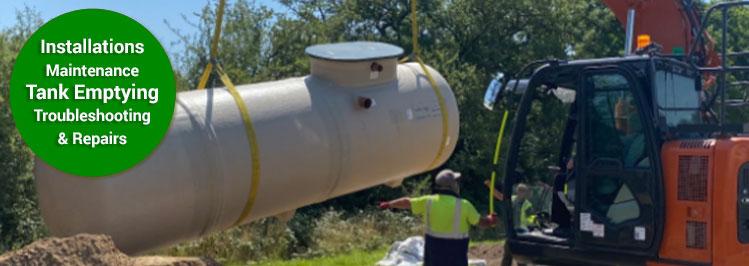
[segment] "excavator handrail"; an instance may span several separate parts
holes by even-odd
[[[702,40],[705,32],[705,25],[707,24],[710,17],[715,10],[720,9],[724,14],[724,16],[727,16],[727,10],[730,8],[740,6],[749,6],[749,1],[739,1],[735,2],[725,2],[713,5],[707,10],[702,18],[701,26],[699,31],[695,38],[690,46],[689,54],[688,58],[693,58],[694,50]],[[725,31],[727,27],[727,17],[723,17],[726,19],[722,21],[722,29],[723,37],[721,47],[721,52],[722,60],[721,65],[723,65],[727,55],[726,52]]]
[[[745,6],[749,6],[749,1],[738,1],[736,2],[725,2],[713,5],[707,10],[702,18],[702,22],[699,33],[692,43],[692,49],[694,49],[703,37],[707,23],[711,16],[716,10],[720,10],[721,14],[721,24],[720,63],[718,66],[706,67],[697,67],[701,73],[717,73],[718,77],[718,86],[715,94],[708,101],[707,106],[712,106],[715,102],[719,94],[720,100],[718,123],[720,130],[720,135],[725,136],[726,134],[725,114],[726,102],[727,78],[725,74],[735,72],[749,72],[749,66],[729,66],[727,60],[729,55],[727,51],[728,50],[727,43],[728,35],[727,31],[728,25],[728,12],[730,8]],[[688,59],[693,57],[693,50],[690,50]]]

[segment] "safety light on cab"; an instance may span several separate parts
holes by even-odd
[[[651,36],[647,34],[640,34],[642,35],[638,35],[637,40],[637,47],[636,47],[638,50],[646,47],[652,43],[651,40]]]

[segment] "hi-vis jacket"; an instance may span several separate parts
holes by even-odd
[[[463,239],[468,238],[468,233],[471,225],[475,225],[479,223],[480,216],[476,209],[468,200],[462,199],[458,200],[455,196],[440,194],[434,194],[410,199],[412,212],[423,217],[426,227],[426,234],[434,237],[448,239]]]
[[[533,213],[533,204],[529,201],[525,199],[521,201],[518,200],[514,194],[512,197],[512,208],[515,212],[513,216],[513,221],[515,229],[516,228],[528,229],[529,226],[535,224],[536,220],[536,217]]]

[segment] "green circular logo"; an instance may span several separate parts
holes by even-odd
[[[174,76],[168,56],[156,38],[143,26],[129,17],[112,11],[97,9],[83,9],[64,14],[53,19],[44,25],[31,36],[20,52],[15,63],[10,83],[10,104],[17,128],[26,143],[38,157],[50,165],[66,173],[90,177],[97,177],[115,174],[131,168],[149,156],[159,144],[167,132],[173,115],[176,95]]]

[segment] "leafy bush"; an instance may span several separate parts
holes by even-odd
[[[157,253],[166,254],[176,256],[206,256],[214,258],[221,261],[229,261],[244,262],[283,258],[288,258],[290,253],[296,245],[296,241],[290,229],[283,223],[274,218],[266,218],[252,223],[222,231],[200,239],[175,246],[169,249]]]
[[[261,261],[273,259],[288,259],[296,257],[304,258],[333,255],[356,250],[374,250],[413,235],[421,234],[423,228],[415,218],[404,212],[376,211],[372,210],[362,211],[353,215],[332,209],[318,214],[298,214],[288,223],[284,223],[274,218],[266,218],[249,224],[234,228],[176,246],[156,253],[178,256],[209,256],[224,262],[242,262]],[[297,237],[307,239],[306,245],[302,245]],[[307,220],[310,223],[300,223]]]
[[[417,219],[403,212],[381,211],[362,211],[355,215],[347,217],[344,213],[330,209],[316,223],[312,237],[314,241],[310,254],[317,255],[327,255],[358,250],[372,250],[388,245],[397,240],[401,240],[410,236],[422,234],[424,228]]]

